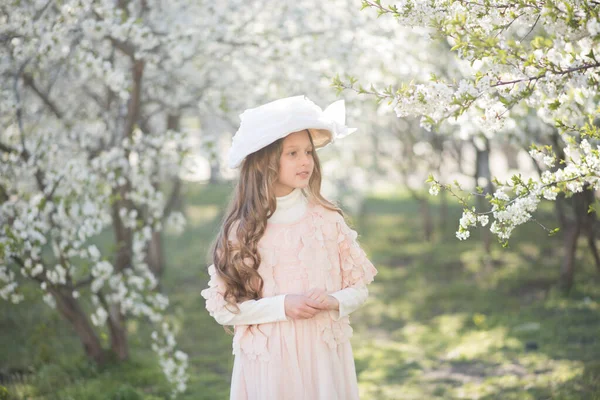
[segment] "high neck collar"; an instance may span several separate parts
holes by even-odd
[[[287,223],[296,221],[305,213],[307,205],[307,200],[300,188],[295,188],[292,192],[284,196],[276,197],[276,209],[272,216],[268,219],[271,223]]]
[[[284,196],[276,197],[277,209],[288,209],[300,201],[302,196],[303,196],[301,188],[296,188],[291,192]]]

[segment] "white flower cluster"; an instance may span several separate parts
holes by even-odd
[[[600,148],[597,144],[594,148],[587,139],[583,139],[579,144],[572,143],[563,150],[567,156],[566,166],[553,172],[548,170],[543,172],[539,181],[531,180],[525,182],[517,175],[513,176],[514,185],[509,187],[500,187],[493,193],[492,207],[490,211],[494,218],[489,230],[503,241],[507,241],[516,227],[533,219],[532,214],[536,211],[542,199],[555,201],[559,192],[570,194],[582,192],[588,184],[592,190],[600,190]],[[468,229],[479,222],[484,227],[488,222],[488,216],[483,214],[476,215],[475,210],[465,210],[459,224],[459,230],[455,233],[459,239],[464,240],[470,237]],[[536,159],[540,160],[550,168],[556,164],[556,154],[542,152],[537,149],[531,149],[530,154]],[[507,195],[506,190],[514,191],[514,197]],[[433,185],[440,185],[435,180]]]
[[[430,117],[434,122],[438,122],[449,115],[448,114],[455,111],[457,107],[450,104],[455,97],[452,86],[441,83],[433,82],[428,84],[417,84],[410,87],[401,94],[395,97],[392,105],[396,114],[399,118],[414,115],[424,115]]]
[[[100,326],[104,325],[108,316],[108,312],[103,308],[105,307],[99,306],[93,314],[91,314],[91,319],[92,323],[96,326]]]
[[[430,195],[435,196],[436,196],[439,194],[440,190],[440,185],[436,182],[432,182],[429,191]]]
[[[43,296],[43,300],[50,308],[55,309],[56,307],[56,302],[52,294],[50,293],[45,293]]]
[[[456,233],[456,237],[460,240],[465,240],[470,237],[470,233],[469,229],[472,227],[476,227],[478,223],[482,226],[486,226],[489,221],[488,215],[477,215],[473,210],[469,210],[465,209],[459,222],[459,228]]]
[[[556,156],[554,155],[545,154],[545,153],[537,149],[531,149],[529,153],[534,159],[550,168],[554,167],[556,160]]]
[[[432,75],[427,83],[427,74],[414,73],[415,80],[393,91],[375,92],[379,100],[390,100],[398,117],[421,117],[421,126],[430,129],[436,124],[435,132],[466,139],[483,135],[490,140],[502,134],[518,138],[519,143],[527,146],[535,142],[530,154],[544,171],[540,178],[524,182],[516,173],[510,185],[500,189],[491,200],[491,209],[482,214],[465,208],[456,233],[461,241],[469,237],[469,228],[479,224],[478,218],[489,215],[493,221],[489,229],[505,242],[517,226],[530,220],[542,199],[556,200],[560,193],[570,194],[600,187],[600,158],[596,143],[600,135],[597,130],[599,65],[597,56],[600,52],[600,20],[585,1],[557,2],[542,2],[534,7],[522,2],[430,0],[426,1],[405,0],[387,7],[376,1],[364,1],[365,6],[394,17],[403,26],[426,27],[434,31],[433,37],[445,37],[453,50],[454,59],[444,55],[440,57],[445,62],[451,60],[444,79],[434,75],[435,70],[424,62],[422,67]],[[564,164],[551,148],[542,147],[556,131],[563,135]],[[431,195],[437,195],[444,186],[434,181],[429,189]]]
[[[508,240],[514,228],[530,220],[532,216],[531,214],[536,210],[539,202],[539,196],[534,192],[529,195],[522,197],[517,197],[505,207],[494,203],[492,210],[495,220],[490,227],[490,231],[498,236],[501,240]],[[498,193],[505,195],[504,192],[500,191]],[[502,196],[502,200],[504,200],[505,196]]]
[[[54,269],[48,270],[46,274],[46,277],[49,282],[54,285],[61,285],[59,284],[65,285],[67,282],[67,271],[61,264],[56,264]]]
[[[172,211],[167,217],[165,224],[168,231],[172,232],[177,235],[180,235],[184,231],[186,223],[185,217],[182,213],[177,211]]]
[[[0,293],[0,297],[5,300],[10,301],[15,304],[20,303],[23,299],[23,295],[16,292],[18,285],[16,281],[14,281],[14,274],[12,271],[8,270],[6,266],[0,264],[0,285],[4,282],[4,286],[0,286]]]
[[[113,265],[107,261],[101,261],[94,265],[91,269],[91,273],[94,278],[91,285],[91,289],[94,294],[100,291],[104,285],[106,281],[110,279],[114,269]]]
[[[178,393],[186,391],[188,377],[187,373],[188,363],[188,355],[181,351],[175,349],[176,342],[175,341],[173,331],[167,322],[163,322],[160,326],[160,330],[152,332],[151,336],[153,341],[152,348],[157,354],[159,358],[159,362],[169,381],[173,386],[172,398],[176,397]]]

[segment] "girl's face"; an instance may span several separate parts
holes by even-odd
[[[279,175],[274,188],[276,197],[281,197],[290,193],[296,188],[303,188],[307,187],[314,168],[313,149],[307,129],[302,131],[294,132],[285,137],[282,143],[282,151],[279,163]]]

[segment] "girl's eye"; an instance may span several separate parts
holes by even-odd
[[[293,156],[296,155],[296,151],[294,151],[292,152],[288,153]]]

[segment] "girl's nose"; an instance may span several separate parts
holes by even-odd
[[[304,155],[301,161],[303,165],[305,165],[309,163],[311,159],[311,156],[308,154],[304,154]]]

